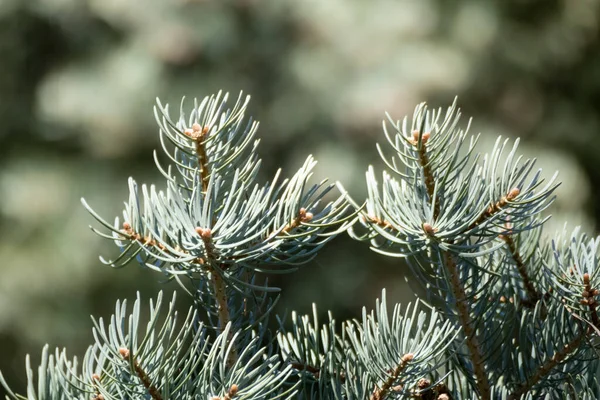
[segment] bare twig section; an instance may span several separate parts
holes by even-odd
[[[372,395],[371,394],[370,400],[383,400],[387,395],[390,391],[398,391],[402,390],[402,387],[393,386],[394,382],[396,382],[401,373],[406,367],[410,361],[414,360],[414,354],[408,353],[403,355],[397,367],[392,370],[387,380],[382,384],[381,388],[376,387]]]
[[[542,297],[541,293],[537,291],[527,271],[525,263],[511,235],[500,235],[500,238],[506,243],[512,257],[515,262],[518,271],[523,281],[527,294],[527,298],[522,303],[527,306],[533,307],[537,301],[541,299]]]
[[[433,172],[431,168],[427,151],[426,145],[430,137],[430,132],[425,132],[421,134],[419,131],[413,131],[411,143],[417,148],[419,159],[419,163],[423,169],[427,191],[431,202],[434,202],[434,219],[438,219],[440,212],[440,203],[434,199],[435,187],[435,182]],[[419,136],[421,136],[421,144],[419,147]]]
[[[490,204],[486,210],[479,216],[479,218],[470,225],[469,229],[473,229],[480,225],[487,220],[502,210],[509,202],[514,200],[520,193],[520,189],[516,187],[511,189],[508,194],[502,197],[498,202]]]
[[[473,322],[470,316],[468,299],[466,297],[465,291],[461,283],[457,264],[450,253],[444,251],[445,264],[450,276],[451,289],[456,300],[456,306],[459,319],[462,328],[465,335],[470,358],[473,365],[477,386],[481,399],[488,400],[491,398],[490,385],[485,370],[479,342],[477,338]]]
[[[202,188],[203,192],[207,192],[209,176],[210,172],[208,164],[208,158],[204,147],[202,142],[208,133],[209,129],[209,126],[201,127],[198,123],[194,123],[191,129],[186,129],[183,133],[195,142],[195,150],[198,157],[198,166],[201,176],[202,184]]]
[[[157,400],[163,400],[159,390],[153,385],[148,375],[140,365],[137,360],[133,359],[133,365],[136,375],[139,377],[152,399]],[[129,349],[125,348],[121,348],[119,351],[120,355],[126,360],[129,361],[131,355]]]

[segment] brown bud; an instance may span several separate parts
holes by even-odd
[[[422,141],[422,143],[427,143],[428,139],[429,141],[430,136],[430,132],[424,132],[421,139]]]
[[[588,299],[587,302],[589,306],[591,306],[595,304],[596,302],[594,298],[592,297]]]
[[[123,226],[122,224],[124,230],[129,231],[133,228],[132,227],[130,223],[128,222],[123,222]]]
[[[423,229],[428,236],[434,236],[435,232],[435,230],[432,226],[432,225],[426,222],[424,223],[423,224]]]
[[[195,230],[196,233],[201,236],[203,234],[204,230],[204,228],[200,227],[196,227]]]
[[[584,290],[582,294],[583,297],[586,298],[590,297],[590,293],[588,291]]]
[[[185,129],[184,132],[185,135],[189,137],[192,137],[193,133],[193,130],[191,129]]]
[[[590,277],[588,273],[584,273],[583,276],[583,280],[584,284],[589,284],[590,280]]]
[[[119,351],[120,355],[125,359],[128,359],[130,355],[130,351],[126,348],[120,348]]]
[[[98,374],[94,373],[93,375],[92,373],[92,380],[96,381],[100,381],[100,376]]]
[[[408,354],[403,355],[402,360],[402,362],[409,362],[413,360],[414,358],[414,354],[410,353],[406,353]]]
[[[501,303],[505,303],[507,301],[505,296],[501,295],[503,296],[500,296],[499,300]]]
[[[202,230],[201,236],[204,240],[208,240],[211,239],[212,235],[212,232],[210,228],[206,228]]]
[[[417,383],[417,387],[420,389],[424,389],[430,386],[431,384],[431,383],[428,379],[424,378],[421,378]]]
[[[515,199],[520,193],[520,189],[516,187],[512,189],[511,189],[506,197],[507,199],[507,200],[511,201]]]
[[[412,138],[414,143],[416,144],[418,141],[419,136],[420,132],[417,130],[416,130],[412,132]]]
[[[95,400],[104,400],[105,398],[102,394],[99,393],[91,399]]]
[[[592,291],[592,295],[595,296],[596,296],[600,293],[598,289],[593,289]]]
[[[233,397],[234,395],[235,397],[238,391],[238,385],[233,383],[229,390],[229,396]]]
[[[312,220],[313,216],[313,215],[311,212],[307,212],[302,219],[303,222],[310,222]]]
[[[437,398],[437,400],[450,400],[450,398],[448,394],[444,393],[440,394]]]
[[[197,123],[194,123],[192,126],[193,133],[194,132],[200,132],[202,129],[201,125]]]

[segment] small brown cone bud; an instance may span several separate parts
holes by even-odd
[[[420,132],[417,130],[416,130],[412,132],[412,138],[414,143],[416,144],[418,141],[419,136]]]
[[[413,360],[414,358],[414,354],[410,353],[406,353],[402,358],[402,362],[409,362]]]
[[[588,273],[584,273],[583,276],[583,280],[584,284],[589,284],[590,280],[590,277]]]
[[[98,374],[94,373],[93,375],[92,373],[92,380],[96,381],[100,381],[100,376]]]
[[[207,228],[205,228],[201,234],[201,237],[206,240],[211,239],[212,235],[212,233],[211,229]]]
[[[126,348],[120,348],[119,351],[120,355],[125,359],[128,359],[130,355],[130,351]]]
[[[236,384],[232,384],[231,388],[229,389],[229,393],[228,393],[230,397],[236,396],[236,395],[238,391],[238,385]]]
[[[426,222],[424,223],[423,224],[423,229],[428,236],[434,236],[435,232],[435,231],[431,224],[430,224]]]
[[[428,139],[429,141],[430,136],[430,132],[424,132],[422,136],[422,143],[427,143]]]
[[[515,199],[520,193],[520,189],[516,187],[512,189],[511,189],[506,197],[507,199],[507,200],[511,201]]]
[[[582,294],[583,297],[586,298],[590,297],[590,293],[588,291],[584,290]]]
[[[303,222],[310,222],[312,220],[313,216],[313,214],[309,212],[307,212],[302,219]]]
[[[192,130],[195,132],[200,132],[202,129],[201,125],[197,123],[194,123],[192,126]]]
[[[123,226],[122,224],[124,230],[129,231],[133,228],[132,227],[130,223],[128,222],[123,222]]]

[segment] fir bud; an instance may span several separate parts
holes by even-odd
[[[129,359],[130,353],[130,351],[126,348],[120,348],[119,351],[120,355],[125,359]]]
[[[435,232],[435,230],[432,226],[432,225],[426,222],[424,223],[423,224],[423,229],[428,236],[434,236]]]
[[[520,189],[516,187],[512,189],[511,189],[507,195],[506,197],[508,201],[511,201],[515,199],[520,193]]]

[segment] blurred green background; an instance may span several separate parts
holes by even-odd
[[[387,1],[327,0],[233,1],[177,0],[0,0],[0,369],[17,391],[24,388],[24,356],[30,352],[36,365],[42,344],[69,349],[69,354],[81,356],[92,339],[89,315],[109,316],[117,298],[152,297],[160,289],[172,291],[175,287],[158,283],[161,277],[133,265],[117,271],[100,264],[97,256],[114,257],[118,249],[94,235],[87,227],[93,222],[78,201],[83,195],[107,220],[118,214],[126,195],[126,178],[131,175],[139,182],[161,182],[152,160],[152,150],[159,147],[151,108],[157,96],[177,107],[181,97],[202,97],[222,89],[236,95],[241,90],[252,95],[251,112],[260,122],[262,177],[266,180],[281,166],[289,177],[309,153],[318,158],[317,176],[341,181],[356,199],[365,198],[364,173],[369,163],[381,168],[374,143],[384,141],[380,125],[386,111],[399,120],[422,101],[445,108],[456,96],[465,116],[473,116],[472,133],[483,132],[482,149],[490,148],[497,135],[522,138],[522,152],[538,159],[547,176],[560,169],[561,185],[548,231],[580,224],[593,235],[600,215],[600,169],[597,164],[600,152],[600,0],[401,0]],[[307,312],[315,301],[323,312],[331,308],[339,320],[357,315],[362,305],[371,306],[383,287],[387,287],[392,299],[410,301],[412,291],[406,284],[403,263],[378,256],[344,236],[337,239],[297,275],[277,280],[284,290],[280,307]]]

